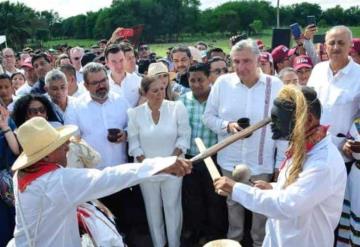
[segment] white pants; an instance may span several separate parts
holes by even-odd
[[[167,238],[169,247],[180,247],[180,238],[182,226],[182,205],[181,198],[182,178],[171,176],[165,176],[167,177],[158,178],[140,184],[145,204],[147,218],[154,247],[164,247],[167,241],[166,240],[164,225],[163,212],[164,210]]]

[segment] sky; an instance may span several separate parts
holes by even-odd
[[[106,7],[110,7],[112,0],[10,0],[10,2],[18,2],[23,3],[28,6],[34,9],[39,11],[44,10],[53,10],[59,13],[60,17],[65,18],[83,13],[90,11],[96,11],[101,8]],[[345,9],[353,6],[360,5],[359,0],[307,0],[306,2],[319,4],[323,9],[331,8],[337,5],[341,5]],[[201,0],[201,9],[212,8],[229,1],[230,0]],[[280,0],[280,5],[287,5],[301,2],[298,0]],[[277,1],[275,0],[268,0],[275,6]]]

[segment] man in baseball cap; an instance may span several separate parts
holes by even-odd
[[[38,78],[32,65],[32,61],[31,63],[32,58],[30,56],[23,61],[21,65],[21,69],[24,71],[24,74],[26,81],[20,88],[19,87],[15,93],[15,95],[19,97],[23,96],[31,92],[32,87],[38,79]]]
[[[151,176],[160,173],[165,173],[182,176],[191,172],[191,162],[183,160],[179,160],[175,157],[147,159],[138,164],[125,164],[107,168],[103,170],[66,168],[67,163],[66,154],[68,150],[69,138],[79,129],[74,125],[66,125],[57,129],[51,126],[43,117],[33,117],[17,129],[17,137],[24,151],[13,164],[12,169],[15,173],[13,178],[14,186],[16,213],[16,225],[14,233],[14,239],[11,246],[35,246],[39,247],[46,246],[81,246],[78,222],[76,215],[76,209],[79,204],[111,194],[138,183]]]
[[[295,57],[293,63],[293,67],[296,71],[297,74],[299,78],[299,84],[302,85],[306,85],[311,74],[312,68],[313,68],[313,64],[310,57],[305,55]]]
[[[354,61],[355,62],[359,64],[360,64],[360,38],[353,38],[352,42],[353,44],[353,45],[350,51],[350,55]]]
[[[283,45],[280,45],[273,49],[273,50],[271,53],[272,56],[274,61],[274,66],[277,73],[279,73],[279,71],[286,67],[290,67],[291,65],[290,61],[291,51],[289,48]]]

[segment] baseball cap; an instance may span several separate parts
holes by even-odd
[[[271,54],[275,63],[280,62],[286,58],[288,58],[290,56],[289,52],[290,52],[289,48],[283,45],[280,45],[273,49],[273,52],[272,50]]]
[[[32,64],[31,60],[32,62],[32,58],[30,57],[28,57],[28,59],[27,57],[21,65],[21,67],[27,67],[31,69],[33,68]]]
[[[360,53],[360,38],[353,38],[352,43],[353,44],[351,50],[353,52]]]
[[[298,70],[302,68],[313,68],[313,64],[310,57],[305,55],[301,55],[296,57],[295,58],[293,62],[293,68],[296,70]]]
[[[257,44],[259,49],[263,49],[265,47],[264,43],[261,39],[257,39],[256,41],[256,45]]]

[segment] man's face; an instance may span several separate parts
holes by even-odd
[[[280,139],[285,140],[289,140],[291,136],[294,126],[294,119],[295,107],[293,104],[275,99],[273,106],[271,110],[271,117],[272,121],[271,125],[271,129],[273,133],[272,139],[276,140]]]
[[[299,84],[305,86],[307,83],[311,74],[312,69],[310,68],[303,67],[303,68],[298,69],[296,72],[299,79]]]
[[[350,49],[352,45],[351,39],[349,35],[345,30],[340,29],[327,33],[326,37],[325,46],[326,52],[328,55],[330,62],[332,61],[338,63],[344,63],[348,60],[348,56]]]
[[[25,67],[24,65],[23,69],[24,71],[24,75],[26,79],[26,81],[30,83],[31,84],[35,83],[38,79],[37,75],[34,69],[33,68]]]
[[[46,87],[48,93],[51,99],[54,103],[58,105],[62,104],[66,104],[66,101],[68,93],[68,87],[65,81],[61,79],[61,80],[54,81],[52,82],[47,86]]]
[[[129,52],[125,52],[124,57],[125,55],[125,71],[127,71],[129,73],[133,73],[136,69],[136,58],[134,52],[135,51],[127,51]]]
[[[139,59],[148,59],[151,52],[150,53],[150,49],[147,45],[143,45],[138,48],[138,53]]]
[[[260,60],[259,65],[263,73],[266,74],[271,75],[272,71],[271,70],[271,63],[268,61],[261,61]]]
[[[207,96],[210,91],[210,82],[208,78],[203,71],[197,71],[195,72],[190,72],[189,75],[189,85],[195,97],[202,97]]]
[[[186,52],[177,52],[172,54],[172,58],[174,63],[174,68],[176,72],[182,75],[183,74],[187,73],[188,70],[191,64],[191,60],[188,56]]]
[[[0,79],[0,98],[5,102],[11,102],[13,93],[14,91],[12,87],[11,82],[9,79]]]
[[[80,71],[81,65],[81,60],[84,54],[82,52],[78,51],[74,50],[76,51],[71,52],[70,54],[70,58],[71,62],[78,72],[79,69]]]
[[[67,160],[66,155],[69,150],[69,140],[62,145],[46,157],[45,159],[47,162],[51,162],[59,164],[66,168],[67,164]]]
[[[227,73],[228,71],[226,63],[223,61],[215,61],[217,62],[212,62],[210,65],[210,74],[209,79],[212,84],[214,84],[216,80],[219,76]]]
[[[123,52],[121,51],[120,51],[116,53],[109,53],[106,59],[106,63],[109,68],[111,71],[111,73],[122,74],[125,72],[125,57]]]
[[[282,80],[285,85],[294,84],[292,85],[297,85],[299,83],[299,79],[296,73],[292,72],[288,72],[283,75]]]
[[[33,64],[33,67],[38,78],[43,80],[44,79],[46,74],[51,70],[51,64],[48,62],[42,57],[36,59]]]
[[[109,85],[108,78],[105,72],[103,71],[97,71],[99,72],[89,73],[88,75],[87,82],[84,83],[85,88],[86,87],[94,101],[103,101],[107,99],[109,91]]]
[[[285,57],[280,63],[279,61],[277,65],[278,69],[278,72],[282,70],[282,69],[287,67],[291,67],[291,62],[290,57]]]
[[[258,72],[257,67],[258,66],[257,57],[249,48],[246,48],[240,51],[235,51],[232,55],[232,61],[234,69],[239,78],[243,81],[251,81],[255,80],[258,76]]]
[[[201,51],[206,50],[207,50],[207,47],[206,46],[202,44],[198,44],[197,46],[196,44],[196,48]]]
[[[14,52],[10,49],[5,49],[3,53],[4,60],[3,63],[4,61],[4,66],[7,67],[14,67],[16,62],[16,60]]]

